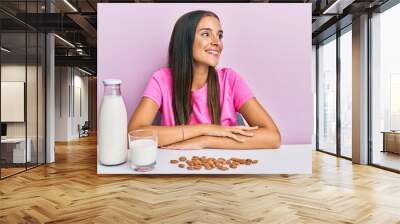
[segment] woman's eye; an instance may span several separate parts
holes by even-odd
[[[223,34],[219,34],[219,39],[223,39]]]
[[[207,33],[203,33],[200,35],[207,37],[210,35]]]

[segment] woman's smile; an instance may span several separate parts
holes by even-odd
[[[220,51],[219,50],[215,50],[209,49],[211,50],[204,50],[209,54],[219,56],[220,55]]]

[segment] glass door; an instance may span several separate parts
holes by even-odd
[[[4,178],[37,166],[45,162],[45,63],[46,56],[45,49],[45,34],[28,24],[14,18],[11,14],[6,14],[0,11],[0,42],[1,50],[0,61],[1,101],[0,110],[1,132],[0,157],[0,179]],[[5,2],[1,1],[0,7],[6,7],[15,9],[17,14],[22,15],[25,13],[45,13],[45,1],[9,1]]]
[[[31,160],[31,151],[26,151],[27,143],[26,139],[27,129],[26,109],[27,73],[26,59],[27,61],[26,34],[24,30],[20,32],[1,32],[1,45],[2,49],[1,56],[1,108],[0,106],[1,114],[2,133],[1,146],[1,178],[6,177],[26,170],[26,162]]]

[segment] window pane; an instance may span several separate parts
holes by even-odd
[[[371,20],[372,24],[372,75],[371,79],[372,89],[372,131],[372,163],[398,170],[400,170],[400,104],[400,66],[398,53],[400,52],[400,33],[398,30],[398,26],[400,19],[400,5],[397,5],[392,8],[382,13],[374,15]]]
[[[3,129],[0,151],[1,149],[1,176],[2,178],[25,170],[25,163],[27,158],[30,159],[29,150],[30,141],[26,142],[25,98],[26,84],[26,32],[21,32],[11,33],[1,33],[1,47],[8,50],[1,50],[1,104],[0,108],[1,112],[1,121],[4,131]],[[26,146],[28,146],[28,151],[26,150]]]
[[[45,34],[39,32],[38,39],[39,37],[38,44],[38,61],[39,59],[38,66],[38,164],[42,164],[45,163],[45,86],[45,62],[46,58],[45,49]]]
[[[318,136],[319,149],[332,153],[336,153],[336,41],[334,37],[333,40],[329,42],[319,46],[318,51],[318,112],[319,117],[318,128]]]
[[[37,93],[38,90],[37,85],[38,80],[37,75],[38,71],[37,64],[38,57],[37,56],[37,32],[27,32],[27,51],[28,55],[27,68],[27,79],[26,83],[27,87],[27,97],[26,101],[27,105],[27,137],[29,144],[30,144],[28,148],[30,152],[28,155],[30,157],[28,161],[27,165],[28,169],[37,165],[37,131],[38,133],[37,126],[37,103],[38,105],[37,98],[38,98]]]
[[[8,176],[35,166],[39,163],[43,163],[45,150],[44,146],[45,134],[45,77],[44,73],[45,55],[45,37],[43,33],[40,33],[31,26],[27,26],[22,22],[0,11],[0,16],[1,30],[0,28],[1,58],[0,62],[1,68],[1,105],[0,109],[2,113],[2,139],[0,147],[0,158],[1,178]],[[37,23],[35,13],[44,13],[45,0],[38,1],[34,1],[0,1],[0,7],[10,12],[18,17],[25,17],[33,23]]]
[[[341,67],[340,76],[340,109],[341,131],[341,155],[351,158],[352,156],[352,35],[351,30],[341,35],[340,40],[340,69]]]

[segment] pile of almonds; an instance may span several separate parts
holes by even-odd
[[[195,156],[192,157],[191,160],[187,159],[185,156],[181,156],[178,160],[170,160],[171,165],[172,164],[178,164],[178,167],[182,168],[186,168],[185,167],[189,170],[199,170],[203,167],[207,170],[211,170],[215,168],[224,171],[228,170],[230,168],[235,169],[240,165],[248,165],[255,164],[259,161],[258,160],[246,159],[236,158],[234,157],[229,159],[221,158],[215,159],[217,158],[210,157],[208,158],[204,156],[201,157]]]

